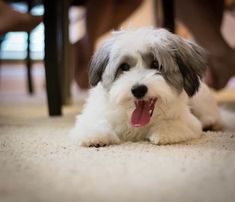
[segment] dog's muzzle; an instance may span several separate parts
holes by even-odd
[[[154,110],[157,99],[156,97],[150,98],[145,98],[146,94],[147,94],[148,90],[147,86],[142,84],[135,84],[131,89],[131,91],[134,97],[136,98],[135,103],[135,108],[133,112],[132,111],[131,121],[131,125],[134,127],[141,127],[145,126],[149,123]]]

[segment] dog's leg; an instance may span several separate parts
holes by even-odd
[[[98,87],[93,88],[90,92],[87,102],[80,116],[78,116],[74,127],[70,133],[70,135],[79,145],[84,146],[96,146],[94,147],[104,146],[112,144],[116,144],[120,143],[120,140],[116,134],[110,122],[106,116],[108,113],[108,99],[106,93],[101,85],[96,86]]]
[[[215,131],[223,129],[221,120],[217,103],[215,98],[212,92],[205,84],[201,82],[201,86],[198,93],[190,99],[190,103],[192,110],[192,112],[200,121],[204,130],[215,130]]]
[[[165,120],[160,122],[151,129],[149,134],[147,138],[154,144],[168,144],[181,142],[193,139],[198,138],[202,135],[202,131],[200,122],[198,121],[196,117],[189,113],[188,115],[180,118],[176,120],[176,119]]]
[[[97,120],[96,123],[93,123],[87,124],[83,118],[83,117],[80,118],[84,120],[78,120],[78,121],[76,125],[72,130],[70,135],[80,146],[84,146],[88,147],[93,146],[95,147],[106,146],[113,144],[118,144],[120,143],[120,139],[119,139],[110,125],[106,120]]]

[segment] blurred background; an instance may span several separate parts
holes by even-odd
[[[0,49],[0,96],[5,97],[11,95],[40,96],[45,98],[47,89],[46,86],[51,84],[46,81],[44,64],[45,50],[45,43],[44,24],[42,20],[38,21],[32,29],[27,32],[15,30],[0,31],[0,38],[1,42]],[[70,6],[68,11],[69,21],[68,28],[69,48],[68,65],[64,68],[69,69],[70,79],[67,89],[72,90],[68,94],[68,100],[64,101],[67,104],[71,103],[71,100],[78,100],[83,99],[87,89],[86,82],[82,80],[86,76],[88,61],[95,48],[99,47],[103,40],[109,36],[112,30],[123,28],[133,28],[147,26],[162,27],[162,20],[159,14],[163,11],[156,7],[156,0],[145,0],[141,1],[130,1],[129,3],[133,7],[124,5],[121,9],[127,9],[124,17],[108,29],[104,28],[101,34],[97,34],[96,38],[91,40],[95,47],[89,48],[89,44],[80,43],[87,36],[88,24],[87,9],[95,9],[84,1],[80,1]],[[235,29],[235,16],[234,1],[225,1],[221,26],[221,32],[224,39],[229,46],[235,48],[235,39],[234,35]],[[192,40],[196,39],[181,19],[176,16],[174,11],[175,33]],[[1,1],[1,3],[7,4],[10,8],[21,13],[28,13],[28,2],[20,1]],[[234,99],[234,95],[233,88],[235,84],[233,80],[229,78],[229,93],[222,91],[216,94],[219,100]],[[30,13],[34,16],[43,16],[44,12],[43,2],[38,1],[31,5]],[[112,7],[104,6],[104,11],[99,11],[101,15],[107,15],[108,11]],[[93,25],[98,33],[100,25],[93,19]],[[99,5],[105,5],[106,1],[99,1]],[[117,6],[126,1],[116,1]],[[30,66],[27,70],[27,63],[30,59]],[[29,89],[29,76],[31,81],[31,89]],[[171,1],[176,5],[178,1]],[[88,52],[88,54],[83,54],[83,52]],[[79,68],[83,65],[86,67]],[[234,76],[231,73],[231,78]],[[86,62],[80,63],[84,60]],[[2,15],[4,14],[1,9]],[[28,50],[28,44],[30,48]]]

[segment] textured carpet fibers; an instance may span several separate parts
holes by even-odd
[[[66,107],[63,117],[55,118],[48,118],[45,102],[41,97],[28,98],[23,96],[7,95],[0,98],[0,202],[55,201],[59,202],[70,201],[88,202],[99,201],[116,202],[127,201],[171,201],[178,202],[201,201],[226,202],[235,200],[235,133],[205,133],[201,139],[181,144],[158,146],[145,142],[129,143],[101,148],[85,148],[79,147],[71,142],[68,137],[68,133],[73,124],[75,114],[80,110],[78,106]]]

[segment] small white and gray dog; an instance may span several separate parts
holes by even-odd
[[[118,144],[123,141],[131,141],[148,140],[154,144],[166,144],[175,143],[198,138],[202,135],[202,129],[207,128],[216,129],[220,128],[220,119],[217,104],[212,94],[206,85],[200,80],[206,68],[206,54],[204,50],[196,44],[182,38],[163,29],[143,28],[135,30],[125,30],[114,32],[112,37],[106,41],[93,57],[90,70],[90,84],[94,87],[90,90],[88,99],[82,112],[77,118],[75,125],[71,132],[72,137],[76,139],[81,146],[104,146],[112,144]]]

